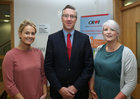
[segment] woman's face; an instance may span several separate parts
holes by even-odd
[[[28,45],[29,46],[34,42],[35,38],[35,33],[36,35],[35,30],[32,26],[28,25],[26,26],[25,26],[23,30],[19,35],[20,39],[21,37],[21,41],[24,45]]]
[[[103,29],[103,33],[104,39],[108,42],[114,41],[118,40],[119,34],[113,29],[108,26],[104,26]]]

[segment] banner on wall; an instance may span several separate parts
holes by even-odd
[[[102,44],[105,44],[105,41],[102,34],[102,24],[106,21],[111,18],[109,14],[98,14],[100,15],[95,15],[81,16],[80,21],[80,30],[81,32],[86,34],[89,35],[92,48],[93,48],[93,52],[95,49],[96,48],[98,48],[96,47]]]

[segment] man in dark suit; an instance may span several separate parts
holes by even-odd
[[[74,7],[69,5],[67,5],[62,11],[62,17],[61,17],[63,25],[63,29],[53,34],[49,35],[48,39],[46,52],[45,59],[45,71],[47,78],[50,83],[50,94],[52,98],[53,99],[88,99],[89,90],[88,85],[88,83],[93,71],[93,55],[90,43],[89,38],[86,34],[81,33],[78,31],[74,29],[75,24],[77,20],[77,13]],[[69,35],[68,37],[66,36]]]

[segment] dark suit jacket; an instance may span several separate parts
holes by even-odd
[[[62,30],[50,35],[49,35],[48,39],[46,52],[45,59],[45,71],[47,78],[50,83],[51,93],[52,95],[56,90],[57,92],[61,89],[60,88],[65,86],[66,87],[70,85],[74,85],[78,90],[78,92],[86,93],[87,95],[88,91],[88,82],[92,74],[93,70],[93,56],[92,49],[90,43],[89,38],[86,34],[80,33],[81,32],[75,30],[72,47],[71,57],[70,62],[68,58],[66,43],[65,42],[63,30]]]

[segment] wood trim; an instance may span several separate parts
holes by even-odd
[[[140,1],[136,1],[136,2],[127,6],[122,6],[120,10],[123,11],[128,10],[129,9],[140,5]]]
[[[120,26],[121,31],[120,36],[120,41],[123,45],[123,35],[122,28],[123,30],[122,25],[122,13],[120,9],[122,8],[122,1],[118,0],[113,0],[113,10],[114,14],[113,12],[114,19]]]
[[[13,2],[13,0],[0,0],[0,4],[9,4]]]
[[[1,55],[0,54],[0,59],[3,59],[5,57]]]
[[[10,12],[11,16],[10,19],[11,23],[10,21],[11,25],[11,48],[15,47],[14,46],[14,1],[12,0],[0,0],[0,4],[9,4],[10,6]]]
[[[135,89],[132,94],[132,95],[135,99],[139,99],[140,97],[140,93],[139,95],[140,89],[140,84],[137,84]]]
[[[11,48],[15,47],[14,46],[14,1],[10,3],[10,8],[11,18],[10,16],[11,24]]]

